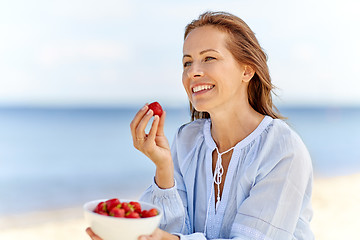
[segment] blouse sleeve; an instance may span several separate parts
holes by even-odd
[[[174,171],[175,183],[174,187],[167,189],[162,189],[158,187],[154,180],[152,185],[144,192],[140,199],[140,200],[145,202],[149,202],[159,207],[163,211],[163,216],[159,228],[166,231],[170,233],[177,233],[188,234],[190,231],[190,226],[187,208],[187,194],[185,189],[185,185],[180,171],[177,154],[176,137],[175,138],[171,149],[174,166]]]

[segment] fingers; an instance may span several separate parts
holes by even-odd
[[[139,236],[138,239],[139,240],[161,240],[161,238],[154,237],[153,235],[141,235],[143,236]]]
[[[143,235],[138,237],[138,240],[152,240],[171,239],[176,239],[178,240],[179,238],[166,232],[161,230],[158,228],[150,235]]]
[[[134,145],[138,145],[139,142],[140,144],[146,140],[148,136],[145,132],[145,130],[150,120],[154,115],[153,111],[152,110],[148,108],[148,104],[145,104],[144,107],[139,110],[132,121],[130,125],[131,132],[134,144]],[[153,140],[156,135],[163,136],[164,136],[164,125],[166,116],[166,112],[164,111],[161,117],[155,116],[152,126],[149,133],[149,136],[150,134]],[[156,119],[159,118],[159,120]]]
[[[165,123],[166,113],[164,110],[162,115],[161,115],[158,127],[157,135],[164,136],[164,127]]]
[[[153,115],[153,111],[149,109],[140,121],[137,126],[135,130],[135,134],[136,138],[140,140],[145,138],[146,136],[145,130],[148,123],[152,117]]]
[[[130,124],[131,133],[134,140],[136,139],[136,129],[139,123],[146,113],[148,109],[148,105],[146,103],[137,113],[134,118]]]
[[[159,116],[155,115],[154,118],[151,129],[150,130],[148,135],[148,139],[154,141],[156,137],[158,130],[159,123],[160,119],[159,121]]]
[[[103,240],[101,238],[94,233],[91,229],[92,228],[88,228],[87,227],[86,232],[90,237],[92,240]]]

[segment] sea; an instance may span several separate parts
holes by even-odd
[[[128,199],[137,196],[148,187],[153,179],[155,168],[153,163],[133,147],[129,124],[139,108],[127,107],[105,108],[57,108],[4,107],[0,109],[0,217],[12,214],[19,214],[28,212],[77,207],[90,200],[116,197]],[[330,177],[358,173],[360,172],[360,107],[283,107],[279,109],[283,115],[287,117],[287,123],[300,135],[307,147],[312,158],[315,177]],[[187,107],[167,108],[167,117],[165,125],[165,133],[171,143],[178,127],[190,120],[189,113]]]

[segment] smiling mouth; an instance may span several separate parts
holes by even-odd
[[[192,88],[192,92],[195,93],[206,90],[210,90],[210,89],[214,88],[215,85],[200,85]]]

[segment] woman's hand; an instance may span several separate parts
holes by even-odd
[[[177,240],[181,239],[179,237],[168,233],[158,228],[150,235],[143,235],[138,237],[139,240]],[[90,237],[93,240],[102,240],[101,238],[94,233],[91,229],[92,228],[88,228],[87,227],[86,232]]]
[[[94,233],[90,227],[86,229],[86,233],[89,235],[92,240],[103,240],[101,238]]]
[[[138,240],[178,240],[181,238],[177,237],[179,236],[173,235],[158,228],[150,235],[145,235],[139,236]]]
[[[156,166],[161,166],[166,163],[171,161],[171,157],[170,148],[168,141],[164,134],[164,123],[166,115],[166,112],[164,111],[161,117],[155,115],[151,128],[148,134],[145,133],[145,129],[150,120],[153,116],[153,111],[148,109],[148,105],[145,105],[135,116],[130,125],[131,132],[133,140],[133,144],[135,148],[142,152],[154,162]]]
[[[143,108],[138,111],[131,123],[130,126],[133,142],[134,147],[143,153],[149,158],[153,161],[156,166],[156,173],[155,180],[157,184],[160,188],[169,188],[174,186],[174,182],[173,165],[169,143],[164,133],[164,124],[166,116],[165,110],[161,116],[161,117],[155,115],[150,129],[148,135],[145,131],[146,127],[150,120],[153,116],[153,112],[151,109],[149,110],[147,103]]]

